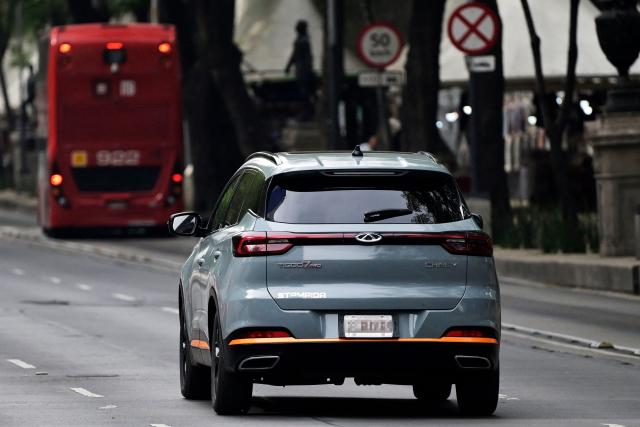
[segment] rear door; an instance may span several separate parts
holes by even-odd
[[[283,250],[267,256],[267,280],[269,292],[282,309],[359,310],[398,310],[453,309],[465,293],[467,262],[466,233],[446,233],[453,223],[466,219],[469,215],[452,178],[440,172],[420,173],[399,172],[394,175],[379,176],[374,174],[359,176],[332,175],[325,173],[309,173],[276,177],[271,185],[268,197],[266,217],[273,231],[268,232],[268,243]]]

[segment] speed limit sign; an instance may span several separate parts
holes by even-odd
[[[360,33],[358,40],[358,52],[359,56],[365,63],[371,67],[379,69],[383,69],[397,60],[401,53],[404,43],[399,31],[394,27],[387,23],[373,23],[364,28]]]

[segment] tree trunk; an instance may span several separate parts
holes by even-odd
[[[176,28],[180,54],[183,79],[183,109],[189,132],[190,160],[194,168],[194,209],[201,213],[210,213],[223,187],[242,162],[243,157],[237,146],[235,132],[224,102],[211,73],[205,58],[210,48],[204,43],[204,39],[195,31],[197,11],[193,0],[189,0],[186,4],[174,1],[160,2],[159,21],[172,23]]]
[[[257,108],[249,94],[241,71],[242,53],[233,41],[235,10],[235,0],[197,0],[198,31],[205,39],[208,50],[206,58],[210,67],[212,75],[222,96],[235,130],[238,145],[242,154],[246,156],[256,151],[270,149],[271,145],[266,137],[266,133]]]
[[[439,61],[441,37],[445,0],[414,0],[409,30],[408,42],[410,47],[405,67],[407,78],[407,83],[404,90],[402,112],[403,134],[402,148],[406,151],[415,151],[426,150],[438,155],[449,157],[451,153],[442,140],[436,125],[438,106],[438,96],[440,84],[439,73]]]
[[[503,109],[504,97],[504,86],[502,40],[502,34],[500,31],[496,44],[487,54],[495,57],[495,72],[470,72],[469,89],[470,104],[472,108],[472,113],[470,117],[471,152],[472,158],[474,187],[481,194],[488,194],[491,204],[491,211],[494,239],[500,240],[500,231],[507,230],[511,223],[511,214],[507,176],[504,167]],[[478,0],[489,8],[499,17],[498,6],[496,0]]]
[[[536,90],[543,118],[545,131],[551,147],[550,157],[553,173],[563,217],[569,226],[574,226],[578,223],[576,205],[570,188],[569,167],[568,156],[562,148],[563,137],[567,127],[570,113],[574,103],[574,96],[576,80],[576,68],[578,52],[577,43],[577,17],[580,0],[571,0],[570,7],[569,38],[568,57],[564,91],[565,95],[558,116],[554,120],[546,100],[547,93],[541,58],[540,42],[531,13],[528,0],[521,0],[531,42],[536,78]]]
[[[1,64],[3,63],[4,56],[8,43],[9,34],[0,34],[0,89],[1,89],[4,106],[5,113],[8,125],[9,131],[13,129],[15,122],[13,111],[10,104],[6,82],[5,76],[4,69]]]

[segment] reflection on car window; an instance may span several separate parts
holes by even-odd
[[[468,218],[470,214],[460,195],[454,180],[450,175],[438,172],[413,172],[398,176],[359,176],[355,177],[329,176],[318,173],[290,174],[277,177],[272,184],[267,202],[267,219],[271,221],[291,223],[367,223],[432,224],[453,222]]]
[[[196,217],[192,215],[185,215],[183,216],[179,216],[174,218],[173,222],[173,226],[174,230],[178,233],[188,234],[196,230]]]
[[[209,227],[211,230],[215,230],[219,228],[223,221],[227,212],[229,205],[234,194],[239,177],[235,177],[229,184],[225,190],[216,207],[213,213],[209,223]]]

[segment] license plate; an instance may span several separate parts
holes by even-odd
[[[345,315],[343,321],[344,333],[344,337],[349,338],[389,338],[393,337],[394,330],[393,317],[390,315]]]
[[[112,201],[107,203],[107,207],[111,210],[126,210],[128,207],[128,203],[125,201]]]

